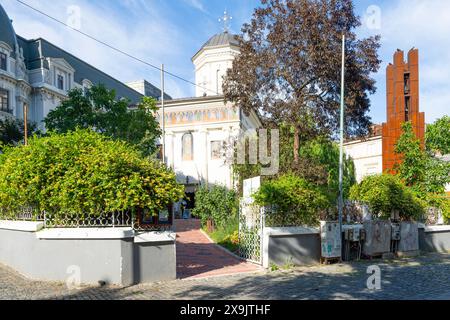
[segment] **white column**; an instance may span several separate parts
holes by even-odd
[[[165,135],[166,137],[166,147],[164,148],[166,163],[167,163],[167,167],[174,168],[174,134],[171,132],[167,132],[167,130]]]
[[[202,185],[204,184],[208,184],[209,182],[209,165],[208,167],[209,161],[208,163],[209,158],[208,149],[209,149],[208,144],[208,131],[204,128],[200,128],[199,133],[200,138],[199,140],[200,148],[198,149],[199,153],[197,159],[202,159],[198,162],[201,167],[202,167],[199,171],[201,172],[202,176]]]

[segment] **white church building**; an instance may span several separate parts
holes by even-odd
[[[222,185],[232,189],[235,185],[231,164],[226,158],[223,151],[224,145],[235,138],[241,133],[262,127],[261,121],[255,113],[247,115],[237,106],[225,102],[222,89],[222,83],[228,69],[232,67],[233,60],[240,52],[238,42],[235,35],[225,31],[210,38],[191,59],[195,67],[196,91],[196,97],[169,100],[165,102],[165,161],[177,174],[178,181],[186,186],[187,195],[193,194],[200,185]]]

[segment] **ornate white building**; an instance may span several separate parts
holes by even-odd
[[[261,127],[261,122],[256,114],[245,115],[239,107],[225,102],[222,93],[222,82],[227,70],[232,67],[233,59],[240,53],[237,37],[226,31],[215,35],[205,43],[192,59],[195,69],[195,76],[197,85],[196,97],[170,100],[165,102],[165,161],[177,173],[178,181],[185,184],[187,193],[193,193],[201,185],[223,185],[232,189],[235,185],[232,172],[232,164],[226,158],[223,151],[224,145],[235,138],[242,132],[256,129]]]
[[[52,109],[56,108],[67,95],[68,91],[75,88],[87,88],[95,84],[103,84],[110,89],[114,89],[119,98],[124,97],[129,98],[133,104],[141,100],[142,94],[69,53],[59,48],[42,38],[29,40],[16,35],[11,21],[0,4],[0,117],[10,117],[23,118],[24,103],[28,105],[28,120],[36,123],[41,129],[44,127],[42,121]],[[159,90],[147,82],[151,90],[147,90],[150,94],[157,93],[154,97],[159,97]]]

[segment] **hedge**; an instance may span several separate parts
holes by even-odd
[[[31,206],[41,211],[45,210],[54,214],[60,213],[82,213],[99,214],[103,212],[112,212],[137,208],[148,209],[155,213],[173,201],[180,199],[183,194],[183,187],[176,183],[175,174],[158,162],[145,157],[133,147],[124,142],[111,139],[90,130],[78,130],[65,134],[50,134],[43,138],[34,137],[29,140],[29,145],[5,149],[4,154],[0,155],[0,209],[15,210],[23,206]]]
[[[360,184],[356,185],[351,188],[350,195],[351,200],[361,201],[367,204],[373,213],[379,217],[386,219],[390,218],[393,211],[399,210],[400,218],[404,220],[414,220],[422,218],[425,213],[425,203],[416,196],[413,191],[409,188],[396,176],[388,174],[382,174],[365,177]]]

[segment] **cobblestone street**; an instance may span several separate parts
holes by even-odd
[[[412,299],[416,300],[433,299],[450,299],[450,254],[431,254],[423,257],[391,261],[375,261],[312,267],[261,273],[187,280],[181,280],[128,287],[84,287],[77,290],[68,290],[64,284],[56,283],[29,281],[5,266],[0,266],[0,299],[77,299],[81,300],[106,299],[260,299],[268,300],[273,299]],[[367,269],[371,265],[378,265],[381,270],[382,289],[373,291],[367,289],[366,284],[368,278]]]

